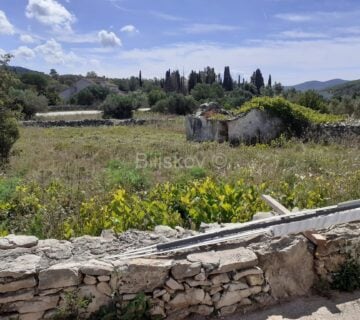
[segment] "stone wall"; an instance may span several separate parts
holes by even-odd
[[[185,120],[186,136],[188,140],[200,142],[207,141],[215,141],[220,142],[229,141],[231,145],[236,145],[242,143],[246,144],[267,143],[277,138],[283,133],[287,132],[286,124],[278,117],[272,115],[265,111],[254,109],[245,115],[227,120],[209,119],[201,115],[195,115],[187,116]],[[360,122],[327,124],[312,125],[306,129],[302,137],[304,140],[325,141],[329,141],[343,139],[351,139],[360,137]]]
[[[40,127],[44,128],[57,127],[88,127],[111,126],[117,126],[136,125],[140,125],[157,123],[167,121],[171,121],[171,119],[167,120],[147,119],[126,119],[122,120],[108,119],[87,119],[83,120],[38,120],[22,121],[21,124],[25,127]]]
[[[66,304],[65,296],[69,292],[75,292],[79,297],[92,298],[86,310],[87,316],[111,303],[115,304],[119,313],[140,293],[145,293],[151,304],[150,314],[168,319],[183,319],[192,314],[221,316],[238,312],[248,311],[273,304],[292,297],[308,294],[318,276],[331,278],[331,274],[337,270],[345,260],[347,253],[356,256],[360,252],[359,223],[355,223],[336,227],[323,233],[328,239],[325,247],[317,247],[301,235],[293,235],[281,238],[272,239],[265,236],[240,242],[234,242],[160,257],[141,258],[129,260],[113,257],[128,249],[189,236],[193,232],[178,228],[158,227],[153,233],[129,232],[116,236],[107,232],[101,237],[81,237],[70,241],[42,240],[28,236],[10,236],[0,239],[0,320],[17,319],[26,320],[51,319],[60,307]]]

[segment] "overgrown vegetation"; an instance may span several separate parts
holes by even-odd
[[[339,272],[335,274],[333,280],[332,284],[332,288],[338,290],[352,292],[356,290],[360,289],[360,263],[352,258],[348,258],[344,264]]]
[[[132,118],[133,111],[132,100],[129,96],[121,96],[113,94],[110,95],[109,94],[103,103],[102,103],[101,107],[103,111],[103,114],[104,118],[108,118],[123,119]]]
[[[88,306],[91,302],[91,298],[85,298],[80,296],[78,290],[67,292],[64,293],[64,303],[56,310],[53,320],[82,320],[86,319],[86,311]]]
[[[142,126],[127,127],[46,129],[38,128],[21,128],[21,135],[13,150],[9,164],[0,179],[0,234],[12,232],[34,234],[42,238],[65,238],[84,234],[99,235],[104,228],[113,228],[119,232],[128,228],[150,229],[157,224],[182,225],[188,227],[197,227],[200,221],[246,221],[258,210],[264,210],[263,203],[259,198],[259,193],[270,193],[287,207],[308,208],[334,204],[343,201],[360,198],[360,183],[359,145],[356,141],[323,145],[280,139],[268,145],[230,147],[226,144],[208,143],[201,144],[188,142],[184,138],[183,118],[179,117],[173,121]],[[219,164],[216,160],[220,154],[225,162]]]

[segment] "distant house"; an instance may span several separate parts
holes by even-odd
[[[84,89],[91,86],[98,85],[107,88],[113,93],[122,94],[122,92],[118,89],[117,85],[103,79],[96,79],[82,78],[76,82],[70,87],[59,94],[60,98],[64,101],[69,101],[71,97],[75,95]]]

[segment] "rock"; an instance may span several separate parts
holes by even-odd
[[[222,307],[220,311],[221,316],[231,315],[231,314],[235,313],[236,309],[237,309],[237,305],[235,303],[234,305],[226,306],[227,307]]]
[[[18,235],[20,236],[13,235],[9,235],[3,238],[0,238],[0,249],[5,250],[12,249],[17,247],[30,248],[36,246],[38,243],[38,238],[33,236],[26,236]]]
[[[53,295],[58,293],[63,290],[62,288],[58,288],[56,289],[50,289],[42,291],[39,292],[39,296]]]
[[[31,300],[27,301],[23,301],[15,302],[9,306],[12,311],[16,311],[22,314],[31,313],[36,313],[56,308],[57,305],[59,300],[59,296],[45,296],[41,297],[36,297]]]
[[[202,304],[212,306],[213,304],[212,298],[210,297],[209,293],[206,292],[205,295],[205,297],[202,303]]]
[[[123,301],[130,301],[134,300],[137,296],[137,294],[124,294],[122,297]]]
[[[155,226],[154,231],[156,234],[160,234],[163,235],[168,238],[172,238],[177,236],[177,231],[168,226],[162,225],[157,225],[159,226]]]
[[[82,264],[80,268],[81,273],[88,275],[95,276],[110,276],[113,271],[114,267],[110,264],[100,261],[96,260],[92,260],[84,264]]]
[[[107,230],[102,230],[101,235],[99,235],[103,238],[107,239],[112,240],[116,238],[114,231],[110,229],[105,229]]]
[[[214,304],[215,303],[219,301],[220,301],[221,295],[221,293],[219,292],[217,293],[212,296],[212,300]]]
[[[110,297],[112,296],[112,289],[110,287],[108,283],[104,282],[101,282],[97,284],[97,290],[102,293]]]
[[[41,258],[38,256],[30,254],[25,254],[9,261],[6,260],[1,262],[0,267],[0,278],[4,278],[8,277],[15,278],[22,278],[26,276],[36,274],[37,269],[40,267],[40,262]]]
[[[176,261],[176,264],[172,267],[171,272],[172,276],[177,280],[179,280],[195,276],[201,272],[201,263],[197,262],[193,263],[185,260],[180,260],[182,261]]]
[[[226,306],[231,306],[231,305],[239,303],[242,299],[247,298],[252,295],[253,295],[257,294],[261,292],[261,287],[254,287],[249,289],[234,291],[229,291],[224,293],[221,298],[219,302],[215,303],[216,310]]]
[[[309,293],[314,282],[314,266],[313,247],[308,245],[308,241],[303,236],[288,236],[280,239],[265,243],[257,244],[252,245],[252,249],[256,252],[259,259],[259,265],[264,271],[265,277],[271,288],[272,297],[279,300],[294,296],[298,296],[305,295]]]
[[[212,251],[210,252],[195,253],[187,256],[187,260],[191,262],[195,262],[199,263],[203,266],[206,271],[210,271],[215,269],[219,266],[220,262],[220,258],[217,252]]]
[[[16,292],[12,292],[1,294],[0,295],[0,305],[3,304],[4,304],[17,301],[22,301],[31,300],[34,296],[34,291],[33,289],[29,290],[25,290],[27,289]],[[1,308],[0,310],[1,312]]]
[[[229,291],[235,291],[247,289],[250,287],[245,283],[241,282],[232,282],[232,283],[224,285],[224,288],[228,290]]]
[[[172,299],[171,298],[170,294],[166,292],[162,297],[162,299],[164,302],[168,302]]]
[[[211,286],[212,282],[208,280],[202,281],[196,281],[191,279],[187,279],[189,280],[186,280],[186,283],[191,287],[209,286]]]
[[[252,302],[249,298],[245,298],[241,300],[239,304],[239,306],[247,306],[252,304]]]
[[[239,272],[238,272],[233,275],[233,279],[236,281],[240,280],[240,279],[250,275],[262,275],[263,273],[263,271],[259,268],[254,268],[246,270]]]
[[[223,274],[221,274],[210,277],[210,279],[214,286],[215,285],[219,285],[224,284],[230,282],[229,276],[225,273]]]
[[[199,314],[200,315],[204,316],[208,316],[212,314],[214,310],[214,307],[212,307],[204,305],[199,305],[197,306],[193,306],[189,309],[191,313]]]
[[[161,290],[159,289],[155,290],[154,290],[153,294],[153,298],[155,298],[155,299],[160,297],[167,293],[168,292],[164,289]]]
[[[30,277],[25,279],[14,281],[8,283],[2,284],[0,282],[0,293],[4,293],[17,291],[21,289],[25,289],[35,287],[36,285],[36,281],[34,277]]]
[[[259,275],[250,275],[246,276],[246,279],[247,283],[251,286],[258,286],[263,284],[264,282],[264,278],[262,274],[257,274]]]
[[[268,293],[270,290],[271,289],[269,285],[267,283],[266,285],[262,287],[262,291],[265,293]]]
[[[112,287],[117,286],[120,293],[128,293],[151,292],[155,289],[164,285],[173,264],[173,260],[157,259],[134,259],[125,264],[121,263],[118,267],[118,271],[114,272],[111,279]]]
[[[242,300],[244,298],[250,295],[250,291],[248,295],[244,296],[244,291],[246,290],[242,290],[240,291],[226,292],[222,295],[220,300],[214,304],[216,309],[220,309],[224,307],[229,306],[236,304]]]
[[[151,307],[149,311],[149,312],[151,316],[156,318],[157,317],[165,318],[166,316],[166,314],[164,308],[158,305],[154,305],[156,306]]]
[[[195,276],[194,275],[194,280],[199,281],[205,281],[206,279],[206,275],[204,270],[202,270],[201,273],[200,273]]]
[[[223,290],[223,287],[221,286],[212,286],[210,289],[209,294],[212,295],[213,295]]]
[[[110,281],[110,276],[100,276],[96,278],[101,282],[106,282]]]
[[[96,277],[86,275],[84,278],[83,282],[87,285],[93,285],[97,283],[97,281]]]
[[[56,288],[61,288],[79,285],[81,282],[81,276],[79,272],[79,268],[78,264],[71,263],[58,264],[51,267],[45,270],[40,271],[39,276],[39,288],[40,290]]]
[[[38,312],[36,313],[32,313],[22,314],[19,316],[19,320],[39,320],[43,318],[43,316],[44,312]]]
[[[250,268],[256,265],[258,261],[256,256],[254,252],[250,250],[240,247],[240,248],[229,250],[214,252],[207,252],[199,253],[188,255],[187,259],[192,262],[201,262],[204,268],[214,274],[226,273],[232,271],[242,269]]]
[[[172,278],[170,277],[166,282],[166,286],[173,290],[184,290],[184,286],[180,284]]]
[[[48,258],[52,260],[56,260],[56,264],[62,261],[63,260],[69,259],[72,257],[72,253],[73,247],[71,243],[67,241],[52,239],[49,239],[45,240],[39,240],[39,242],[36,250],[36,254],[43,254]]]
[[[190,311],[186,309],[182,309],[184,310],[178,310],[169,314],[168,315],[166,319],[167,320],[180,320],[184,319],[188,317],[190,313]]]
[[[178,309],[193,305],[197,305],[202,303],[205,297],[205,293],[203,289],[191,289],[185,292],[178,293],[168,304],[171,308],[176,309]]]
[[[98,291],[94,285],[90,285],[92,286],[81,286],[79,289],[79,297],[85,298],[89,298],[92,300],[91,301],[87,308],[87,312],[90,314],[95,312],[99,310],[101,307],[109,305],[111,301],[110,297]]]
[[[271,296],[271,295],[265,293],[261,293],[252,297],[253,300],[262,306],[269,306],[275,303],[275,301]]]

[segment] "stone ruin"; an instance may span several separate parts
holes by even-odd
[[[232,145],[245,144],[268,143],[277,138],[282,134],[287,132],[287,126],[281,118],[272,114],[266,110],[252,109],[248,113],[235,116],[215,103],[207,103],[200,106],[200,109],[193,115],[188,115],[185,120],[185,127],[187,140],[199,142],[210,141],[215,141],[220,143],[228,141]],[[304,132],[302,137],[304,140],[327,141],[334,139],[347,139],[350,137],[360,137],[360,122],[347,123],[325,124],[312,125]]]
[[[195,233],[179,227],[173,229],[163,226],[157,227],[154,232],[129,231],[119,236],[107,231],[100,237],[85,236],[68,241],[52,240],[39,240],[35,237],[10,235],[0,239],[0,320],[16,319],[27,320],[52,319],[61,307],[66,309],[66,293],[73,292],[80,297],[89,298],[90,303],[85,310],[85,315],[89,316],[105,306],[113,304],[120,315],[126,306],[141,293],[146,295],[150,303],[150,312],[153,317],[177,320],[186,318],[191,315],[204,316],[213,315],[220,316],[259,309],[293,297],[309,294],[317,278],[330,279],[333,273],[338,271],[348,255],[359,258],[360,248],[359,229],[360,223],[344,224],[323,232],[328,240],[324,247],[318,247],[301,235],[291,235],[281,238],[270,238],[266,235],[206,247],[189,249],[185,252],[172,253],[165,256],[133,259],[123,259],[114,256],[129,249],[190,236]]]
[[[262,111],[257,109],[252,110],[246,114],[234,116],[229,112],[223,109],[216,103],[201,104],[199,111],[194,115],[187,116],[185,121],[186,131],[186,136],[188,140],[200,142],[209,141],[223,142],[228,141],[233,145],[241,143],[250,144],[254,144],[258,142],[267,143],[276,138],[286,129],[282,119],[273,116],[266,111]],[[225,116],[223,120],[221,116]]]

